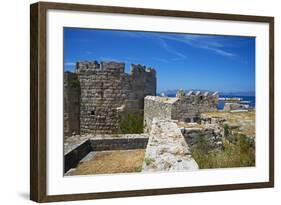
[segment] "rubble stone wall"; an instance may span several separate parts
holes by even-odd
[[[189,171],[198,170],[198,165],[191,155],[190,149],[177,125],[173,120],[163,119],[154,118],[152,122],[150,133],[150,137],[146,148],[145,157],[143,164],[143,171],[183,171],[181,170]]]
[[[196,92],[190,91],[189,93],[185,93],[181,91],[178,91],[177,95],[178,101],[175,102],[175,106],[173,106],[172,117],[172,119],[175,119],[180,121],[189,122],[199,122],[201,113],[206,112],[212,112],[217,111],[218,101],[218,93],[200,92],[201,91]]]
[[[191,150],[195,148],[199,145],[203,143],[206,148],[206,150],[212,150],[216,148],[221,148],[223,143],[222,144],[223,138],[223,129],[222,129],[218,126],[212,126],[214,127],[209,126],[211,127],[199,128],[182,128],[181,131],[185,139],[185,140],[191,149]]]
[[[179,91],[176,97],[171,97],[149,96],[145,97],[144,108],[144,121],[145,131],[147,132],[150,130],[153,118],[165,119],[169,119],[181,121],[186,122],[199,122],[201,113],[208,112],[217,111],[218,99],[218,93],[211,93],[191,92],[187,94],[183,93]]]
[[[66,72],[64,74],[64,95],[63,93],[64,99],[64,107],[63,105],[64,111],[64,135],[65,137],[70,136],[75,133],[75,134],[79,134],[80,132],[80,87],[78,79],[76,73]]]
[[[99,63],[96,61],[84,61],[82,62],[77,62],[76,67],[76,73],[72,73],[72,75],[76,75],[80,85],[80,111],[79,115],[80,133],[83,134],[91,133],[104,134],[108,134],[117,133],[119,128],[119,120],[121,115],[125,113],[131,113],[143,115],[143,111],[144,97],[147,95],[156,95],[156,73],[154,69],[139,65],[132,65],[131,74],[125,73],[125,64],[117,62],[103,62]],[[65,89],[66,96],[70,90]],[[69,119],[65,118],[65,122]]]
[[[152,124],[153,118],[164,119],[170,120],[172,116],[173,103],[178,99],[174,98],[164,97],[154,96],[147,96],[145,97],[144,106],[144,124],[145,132],[149,132],[150,129]]]
[[[247,110],[249,109],[249,105],[245,104],[237,103],[225,103],[223,111],[229,112],[233,110]]]

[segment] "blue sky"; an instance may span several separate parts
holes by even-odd
[[[72,28],[64,28],[64,70],[75,71],[75,62],[79,61],[88,60],[120,61],[126,63],[126,72],[130,73],[130,64],[142,64],[156,69],[157,73],[157,92],[176,89],[200,89],[223,92],[250,91],[255,91],[255,37],[226,36],[183,34],[168,33],[146,32],[119,31],[111,30],[88,29]]]

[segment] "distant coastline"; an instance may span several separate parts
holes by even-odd
[[[247,97],[252,96],[250,97],[255,97],[255,91],[243,91],[227,92],[223,92],[216,90],[213,91],[218,91],[220,96],[221,97],[225,96],[234,97],[238,96]],[[170,96],[175,96],[177,92],[178,89],[174,89],[176,90],[168,90],[157,92],[157,95],[160,95],[161,93],[165,93],[165,95]],[[192,90],[193,91],[209,92],[213,92],[211,90],[197,89],[189,89],[187,90],[183,90],[187,93]]]
[[[242,99],[241,102],[243,104],[248,104],[251,108],[255,108],[255,96],[245,96],[237,95],[239,96],[234,95],[236,96],[230,95],[220,95],[220,97],[225,98],[233,97],[237,98],[241,98]],[[225,102],[223,101],[219,101],[218,108],[219,109],[223,109]]]
[[[241,103],[244,104],[248,104],[251,108],[255,108],[255,92],[251,92],[253,91],[249,92],[225,92],[219,93],[219,97],[222,98],[241,98]],[[176,95],[176,94],[175,90],[170,90],[156,94],[159,96],[163,93],[167,96],[170,97],[175,97]],[[223,109],[225,102],[226,101],[219,101],[218,105],[218,109],[221,110]],[[206,90],[201,90],[199,91],[206,92],[210,92]]]

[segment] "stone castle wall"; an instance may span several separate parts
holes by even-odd
[[[172,120],[172,116],[173,104],[179,99],[175,98],[168,97],[152,96],[146,96],[144,102],[144,124],[145,132],[149,132],[150,129],[152,124],[153,118],[164,119]]]
[[[204,92],[196,91],[198,92],[191,91],[188,93],[186,93],[182,91],[178,91],[176,96],[179,100],[175,102],[175,105],[172,114],[172,119],[175,119],[180,121],[189,122],[199,122],[201,113],[206,112],[212,112],[217,111],[218,101],[218,92],[211,93],[209,92]]]
[[[154,69],[139,65],[132,65],[131,74],[125,73],[125,64],[116,62],[103,62],[99,63],[96,61],[87,61],[83,62],[78,62],[76,66],[76,74],[80,84],[80,133],[83,134],[89,133],[110,134],[118,132],[120,116],[125,113],[132,113],[142,115],[143,111],[144,97],[147,95],[156,95],[156,74]]]
[[[64,107],[63,105],[64,111],[64,136],[69,136],[73,134],[79,134],[80,132],[80,88],[78,79],[76,74],[69,72],[64,72],[64,94],[63,92],[64,98]]]
[[[148,132],[150,128],[153,118],[166,119],[177,120],[185,122],[199,122],[201,113],[206,112],[212,112],[217,110],[218,102],[218,92],[212,93],[193,92],[185,93],[181,91],[178,91],[176,97],[169,97],[149,96],[145,97],[144,108],[144,121],[145,131]]]

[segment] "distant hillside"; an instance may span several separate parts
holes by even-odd
[[[221,92],[218,94],[222,95],[235,96],[255,96],[255,91],[240,92],[239,91],[237,92]]]
[[[219,92],[219,95],[222,96],[226,95],[229,96],[255,96],[255,91],[248,91],[246,92],[242,91],[238,91],[236,92]],[[167,91],[162,91],[156,94],[159,95],[162,93],[165,93],[166,96],[175,96],[177,92],[177,90],[165,90]],[[185,92],[189,92],[190,90],[194,91],[209,92],[216,92],[214,91],[207,90],[201,89],[190,89],[188,90],[184,90]]]

